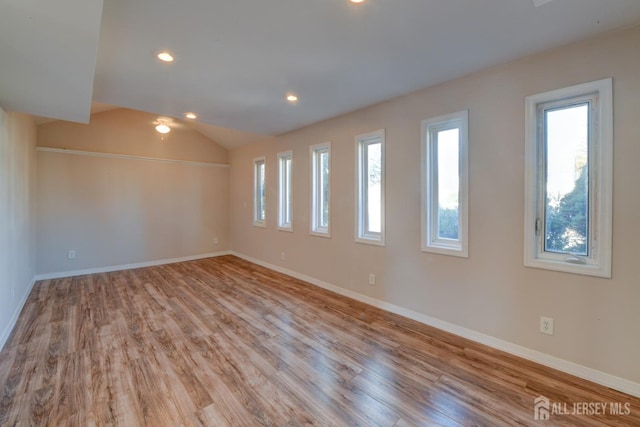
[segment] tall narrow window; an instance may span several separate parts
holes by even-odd
[[[531,96],[526,99],[526,123],[527,129],[526,176],[525,265],[535,267],[610,278],[612,165],[612,79],[607,79]]]
[[[311,160],[312,185],[311,216],[311,233],[315,235],[326,237],[330,237],[330,142],[327,143],[310,146]]]
[[[285,231],[292,231],[292,165],[293,159],[291,150],[278,154],[279,183],[278,192],[279,190],[278,215],[278,229]]]
[[[422,250],[432,252],[463,257],[468,257],[468,111],[455,113],[422,121],[422,169],[423,173],[422,204]]]
[[[380,245],[384,245],[384,194],[385,174],[384,151],[385,133],[383,129],[372,133],[356,136],[356,143],[357,157],[356,174],[357,199],[356,204],[356,241],[363,243],[368,243]]]
[[[266,170],[265,161],[265,157],[254,159],[254,209],[253,222],[254,226],[265,227],[266,225],[265,198],[265,174]]]

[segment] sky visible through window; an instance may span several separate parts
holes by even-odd
[[[588,104],[583,104],[578,106],[548,111],[546,115],[547,137],[547,192],[549,197],[560,198],[573,190],[582,168],[587,162],[588,144]]]
[[[445,209],[457,209],[459,204],[459,128],[452,129],[438,132],[437,143],[438,175],[438,187],[439,207]]]

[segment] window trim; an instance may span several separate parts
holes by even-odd
[[[277,153],[278,165],[278,230],[289,232],[293,232],[293,181],[292,177],[293,173],[293,150]],[[289,201],[289,213],[290,223],[284,223],[286,205],[285,193],[286,185],[284,174],[283,164],[288,159],[291,163],[290,172],[288,176],[288,183],[290,196]]]
[[[386,179],[385,166],[385,129],[379,130],[355,136],[355,172],[356,203],[355,218],[355,242],[381,246],[385,246],[385,183]],[[366,216],[367,196],[363,191],[365,186],[364,164],[364,148],[372,141],[380,142],[381,146],[381,190],[380,211],[381,231],[378,233],[365,230],[366,222]]]
[[[253,159],[253,215],[252,213],[253,221],[253,226],[257,227],[266,228],[266,198],[267,200],[266,191],[266,157],[262,156]],[[265,178],[262,184],[264,188],[264,194],[263,207],[265,212],[264,214],[264,218],[260,219],[258,213],[259,182],[258,181],[258,165],[262,164],[264,171]]]
[[[458,112],[422,120],[421,125],[421,188],[421,251],[447,255],[468,258],[469,236],[468,232],[469,202],[469,178],[468,109]],[[437,183],[437,167],[433,163],[438,161],[434,156],[435,141],[432,135],[437,131],[459,128],[459,236],[458,240],[437,238],[437,214],[434,214],[434,210],[439,208],[439,202],[437,198],[438,191],[433,189]]]
[[[606,278],[611,278],[613,166],[613,80],[609,78],[527,96],[525,100],[525,179],[524,266]],[[536,223],[540,217],[541,204],[539,200],[541,185],[544,181],[541,172],[541,149],[540,128],[544,124],[539,122],[538,105],[565,100],[569,100],[597,93],[598,101],[595,107],[596,127],[590,130],[594,139],[589,145],[589,175],[590,193],[595,195],[595,206],[588,204],[591,217],[589,235],[590,255],[586,257],[573,257],[569,255],[551,256],[544,253],[543,244],[544,238],[543,233],[536,233]]]
[[[316,144],[309,147],[310,153],[311,190],[310,234],[315,236],[331,238],[331,142],[324,142],[326,143]],[[318,212],[319,206],[318,202],[320,195],[318,192],[318,185],[317,154],[326,150],[328,154],[329,172],[328,193],[327,197],[328,201],[329,221],[326,227],[318,225],[319,217]]]

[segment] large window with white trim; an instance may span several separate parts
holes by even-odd
[[[291,150],[286,152],[278,153],[278,177],[279,181],[278,190],[278,229],[285,231],[293,231],[293,227],[292,216],[293,212],[292,203],[292,173],[293,155]]]
[[[612,154],[613,138],[612,131],[613,113],[612,100],[612,79],[606,79],[526,97],[526,146],[525,265],[535,267],[574,273],[606,277],[611,277]]]
[[[329,142],[321,144],[310,146],[311,168],[311,181],[312,185],[311,192],[311,234],[326,237],[330,237],[330,151],[331,147]]]
[[[266,213],[265,177],[266,171],[265,158],[261,157],[253,160],[254,172],[254,203],[253,222],[254,226],[265,227],[266,225]]]
[[[355,137],[356,149],[356,189],[356,234],[355,238],[357,242],[384,245],[385,213],[384,194],[385,174],[384,149],[385,130],[381,130],[361,135]]]
[[[423,251],[463,257],[468,257],[468,111],[463,111],[422,121],[422,223],[421,238]]]

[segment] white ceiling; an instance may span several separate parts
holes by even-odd
[[[0,53],[9,54],[9,62],[3,55],[0,72],[0,105],[9,109],[68,120],[85,121],[90,108],[85,82],[93,79],[93,101],[180,118],[185,111],[196,111],[200,130],[228,148],[294,129],[503,62],[611,30],[640,23],[640,0],[557,0],[550,2],[526,0],[369,0],[357,5],[344,0],[104,0],[101,27],[96,23],[95,10],[99,0],[0,0]],[[153,55],[166,48],[177,57],[174,64],[161,64]],[[301,98],[295,106],[284,101],[286,92],[294,92]],[[14,84],[23,81],[37,81],[37,91]],[[98,53],[95,75],[92,66],[92,42]],[[37,11],[38,21],[33,23],[26,19]],[[99,44],[92,34],[100,30]],[[47,61],[38,55],[47,52]]]
[[[103,0],[0,0],[0,107],[7,110],[73,121],[88,121],[91,102]]]

